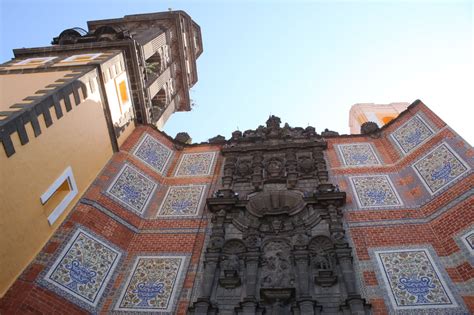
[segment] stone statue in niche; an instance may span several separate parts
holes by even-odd
[[[264,255],[262,259],[262,288],[285,288],[293,286],[294,281],[291,268],[290,251],[289,245],[282,241],[273,241],[266,245],[264,249]]]
[[[331,265],[330,261],[328,257],[329,256],[324,253],[320,252],[312,255],[312,259],[311,259],[313,266],[316,270],[329,270],[331,269]]]
[[[337,277],[333,265],[331,253],[334,247],[333,243],[328,237],[324,236],[317,236],[311,240],[309,247],[311,254],[311,264],[314,274],[314,278],[315,284],[319,285],[323,287],[329,287],[336,283]]]
[[[238,271],[240,267],[240,264],[238,256],[235,254],[226,254],[228,255],[223,255],[223,259],[221,265],[221,266],[223,270],[227,270]]]
[[[219,284],[224,287],[229,289],[234,288],[241,285],[241,281],[239,273],[240,267],[240,262],[239,258],[237,254],[232,253],[230,254],[224,254],[221,259],[221,265],[220,263],[221,270],[221,274],[219,278]]]

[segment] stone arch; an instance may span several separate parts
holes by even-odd
[[[167,103],[167,89],[164,85],[152,99],[151,101],[152,105],[152,115],[154,119],[158,119],[164,111],[166,107]]]
[[[325,252],[330,250],[333,249],[334,245],[330,238],[326,236],[322,235],[319,235],[312,238],[309,243],[309,248],[310,252],[314,253],[319,252]]]
[[[327,270],[332,269],[331,252],[334,247],[333,243],[329,237],[321,235],[313,237],[309,243],[309,247],[311,258],[311,263],[313,267],[318,270]]]
[[[246,251],[246,247],[243,241],[239,239],[231,239],[227,241],[226,241],[223,247],[222,253],[226,254],[241,254],[245,252]]]
[[[157,77],[160,75],[163,69],[164,62],[163,58],[163,54],[158,49],[154,54],[149,57],[146,61],[145,69],[147,76],[152,78]]]

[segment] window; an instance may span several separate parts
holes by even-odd
[[[127,102],[129,99],[127,88],[125,80],[123,80],[123,81],[119,83],[119,91],[121,102],[122,104]]]
[[[101,55],[101,53],[97,53],[93,54],[86,54],[74,55],[67,58],[61,61],[61,63],[72,62],[87,62],[91,61],[95,59]]]
[[[125,111],[126,113],[128,109],[131,105],[131,104],[128,81],[127,77],[125,72],[115,78],[115,84],[118,101],[118,106],[120,114],[119,116],[121,116]]]
[[[71,167],[68,167],[55,181],[40,198],[40,200],[46,211],[51,212],[48,216],[48,221],[50,225],[53,225],[54,223],[64,211],[78,193],[77,187],[75,182]]]
[[[53,60],[54,59],[58,57],[35,57],[33,58],[29,58],[18,62],[13,64],[14,65],[41,65]]]

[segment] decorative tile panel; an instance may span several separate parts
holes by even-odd
[[[397,310],[439,308],[456,307],[458,306],[449,289],[432,259],[428,251],[424,249],[408,249],[406,250],[376,251],[375,254],[381,273],[393,307]]]
[[[379,165],[381,164],[371,144],[367,143],[355,143],[353,144],[343,144],[337,145],[338,149],[344,165],[349,166],[362,166]]]
[[[172,150],[162,144],[157,140],[148,134],[145,134],[132,154],[148,165],[153,169],[160,174],[163,174],[167,164],[170,159],[172,155]]]
[[[130,210],[143,214],[150,199],[158,185],[153,180],[130,165],[125,164],[108,189],[107,194]]]
[[[375,175],[373,176],[360,176],[350,177],[351,184],[355,193],[357,202],[360,208],[368,208],[392,206],[402,206],[401,198],[398,195],[390,179],[387,175]]]
[[[130,275],[116,305],[115,309],[125,311],[172,312],[175,302],[176,295],[180,292],[179,281],[182,277],[182,273],[184,268],[185,256],[138,256],[134,264]]]
[[[187,186],[175,186],[169,187],[163,202],[160,208],[158,215],[161,216],[192,216],[197,215],[201,204],[206,185],[189,185]]]
[[[210,175],[216,154],[216,152],[205,152],[201,153],[187,153],[182,155],[181,159],[176,171],[175,176],[179,177],[192,176],[206,176]]]
[[[471,231],[461,237],[463,242],[466,246],[471,254],[474,254],[474,230]]]
[[[468,171],[469,167],[462,160],[445,142],[434,149],[415,163],[414,163],[413,167],[430,193],[433,194],[445,187]]]
[[[121,253],[109,245],[83,230],[78,229],[47,273],[44,278],[45,281],[55,286],[65,293],[71,295],[93,307],[97,306],[105,288],[120,259]]]
[[[418,114],[413,117],[391,134],[391,136],[404,153],[408,153],[434,134],[433,130],[425,122]]]

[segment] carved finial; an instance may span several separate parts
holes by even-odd
[[[324,137],[339,136],[339,133],[338,132],[332,131],[327,128],[320,134]]]
[[[279,117],[273,115],[272,114],[266,122],[267,128],[274,129],[279,129],[281,121]]]
[[[378,131],[379,129],[378,125],[375,122],[370,121],[363,123],[361,126],[361,134],[369,134]]]
[[[189,135],[188,133],[184,132],[179,132],[175,137],[175,139],[174,140],[184,144],[190,144],[192,143],[192,139]]]

